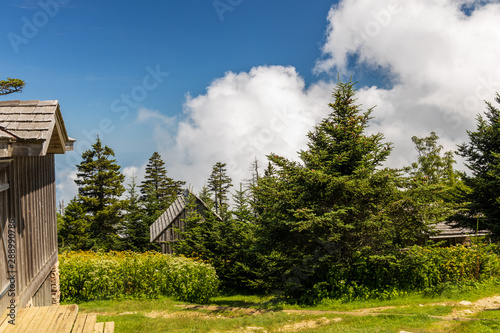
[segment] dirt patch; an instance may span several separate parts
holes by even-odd
[[[311,320],[307,320],[283,326],[277,329],[278,330],[273,329],[272,332],[297,332],[305,330],[310,330],[318,327],[327,325],[331,323],[338,322],[342,321],[342,318],[328,319],[324,317],[319,319]],[[269,333],[264,327],[254,327],[248,326],[248,327],[240,329],[236,331],[232,331],[231,333],[250,333],[254,332],[259,333]]]
[[[257,315],[269,312],[274,310],[262,310],[250,308],[234,307],[213,306],[191,305],[177,305],[175,306],[181,307],[185,309],[192,310],[204,310],[218,312],[227,312],[225,311],[234,312],[250,315]]]
[[[373,312],[380,312],[382,311],[396,308],[396,306],[384,306],[386,307],[381,307],[369,308],[353,310],[352,312],[368,313]]]
[[[277,330],[280,332],[295,332],[307,329],[311,329],[330,324],[332,322],[338,322],[342,320],[341,318],[336,318],[332,320],[324,317],[314,320],[309,320],[303,321],[288,325],[283,326],[283,327]]]
[[[500,296],[495,296],[491,297],[484,298],[472,303],[471,302],[463,301],[454,306],[461,306],[455,310],[454,308],[451,316],[456,317],[467,317],[475,314],[482,311],[489,310],[500,310]]]
[[[200,312],[186,311],[173,312],[165,311],[154,311],[143,314],[147,317],[155,319],[156,318],[195,318],[200,319],[207,320],[224,319],[231,318],[234,316],[226,316],[219,314],[209,314]]]

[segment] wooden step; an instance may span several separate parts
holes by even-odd
[[[105,322],[97,323],[97,314],[78,314],[78,305],[68,305],[44,307],[35,307],[19,309],[15,319],[15,325],[8,324],[7,310],[0,315],[0,333],[31,333],[35,332],[40,333],[114,333],[115,326],[114,322]]]

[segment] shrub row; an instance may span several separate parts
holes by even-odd
[[[161,295],[170,296],[182,301],[198,303],[205,303],[217,294],[219,281],[214,268],[208,264],[196,260],[150,252],[146,253],[122,252],[97,253],[93,252],[67,252],[59,255],[59,262],[61,297],[62,301],[75,302],[101,299],[134,298],[155,298]]]
[[[439,248],[414,246],[406,249],[378,255],[360,256],[353,261],[350,267],[331,267],[327,281],[316,283],[314,287],[305,293],[304,301],[311,303],[327,298],[350,300],[372,298],[389,298],[403,294],[410,291],[425,292],[432,292],[444,285],[465,285],[486,280],[500,276],[500,258],[498,245],[488,245],[480,244],[469,246],[459,246]]]

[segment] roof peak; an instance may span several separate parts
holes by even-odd
[[[29,100],[25,101],[17,100],[10,100],[6,101],[0,101],[0,106],[2,107],[23,106],[53,106],[58,105],[58,100],[48,100],[44,101],[36,100]]]

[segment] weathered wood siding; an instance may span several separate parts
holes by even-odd
[[[57,225],[54,156],[51,154],[38,157],[15,157],[7,168],[7,179],[10,185],[9,189],[0,193],[0,203],[2,207],[2,224],[7,219],[14,219],[16,224],[16,262],[17,266],[16,281],[16,295],[18,306],[22,307],[29,301],[46,280],[52,268],[57,263]],[[0,301],[2,306],[8,301],[5,295]],[[0,260],[0,267],[4,267],[5,255]]]
[[[7,167],[8,164],[4,163],[0,163],[0,231],[3,231],[1,235],[0,244],[0,309],[5,309],[7,306],[7,302],[6,304],[7,297],[2,297],[2,292],[4,295],[8,287],[9,283],[7,279],[7,263],[5,249],[7,244],[3,242],[8,240],[7,236],[8,236],[7,224],[8,218],[8,200],[7,202],[8,194],[8,190],[9,184],[7,176],[8,176]]]
[[[33,297],[33,306],[37,307],[50,306],[52,305],[51,297],[52,293],[51,288],[51,281],[50,274],[42,284],[36,293]]]
[[[169,227],[162,232],[158,238],[157,242],[159,242],[162,250],[162,254],[173,254],[174,252],[172,247],[172,243],[180,239],[181,238],[180,234],[175,230],[183,230],[185,225],[184,220],[186,216],[186,209],[183,209],[179,216],[169,225]]]

